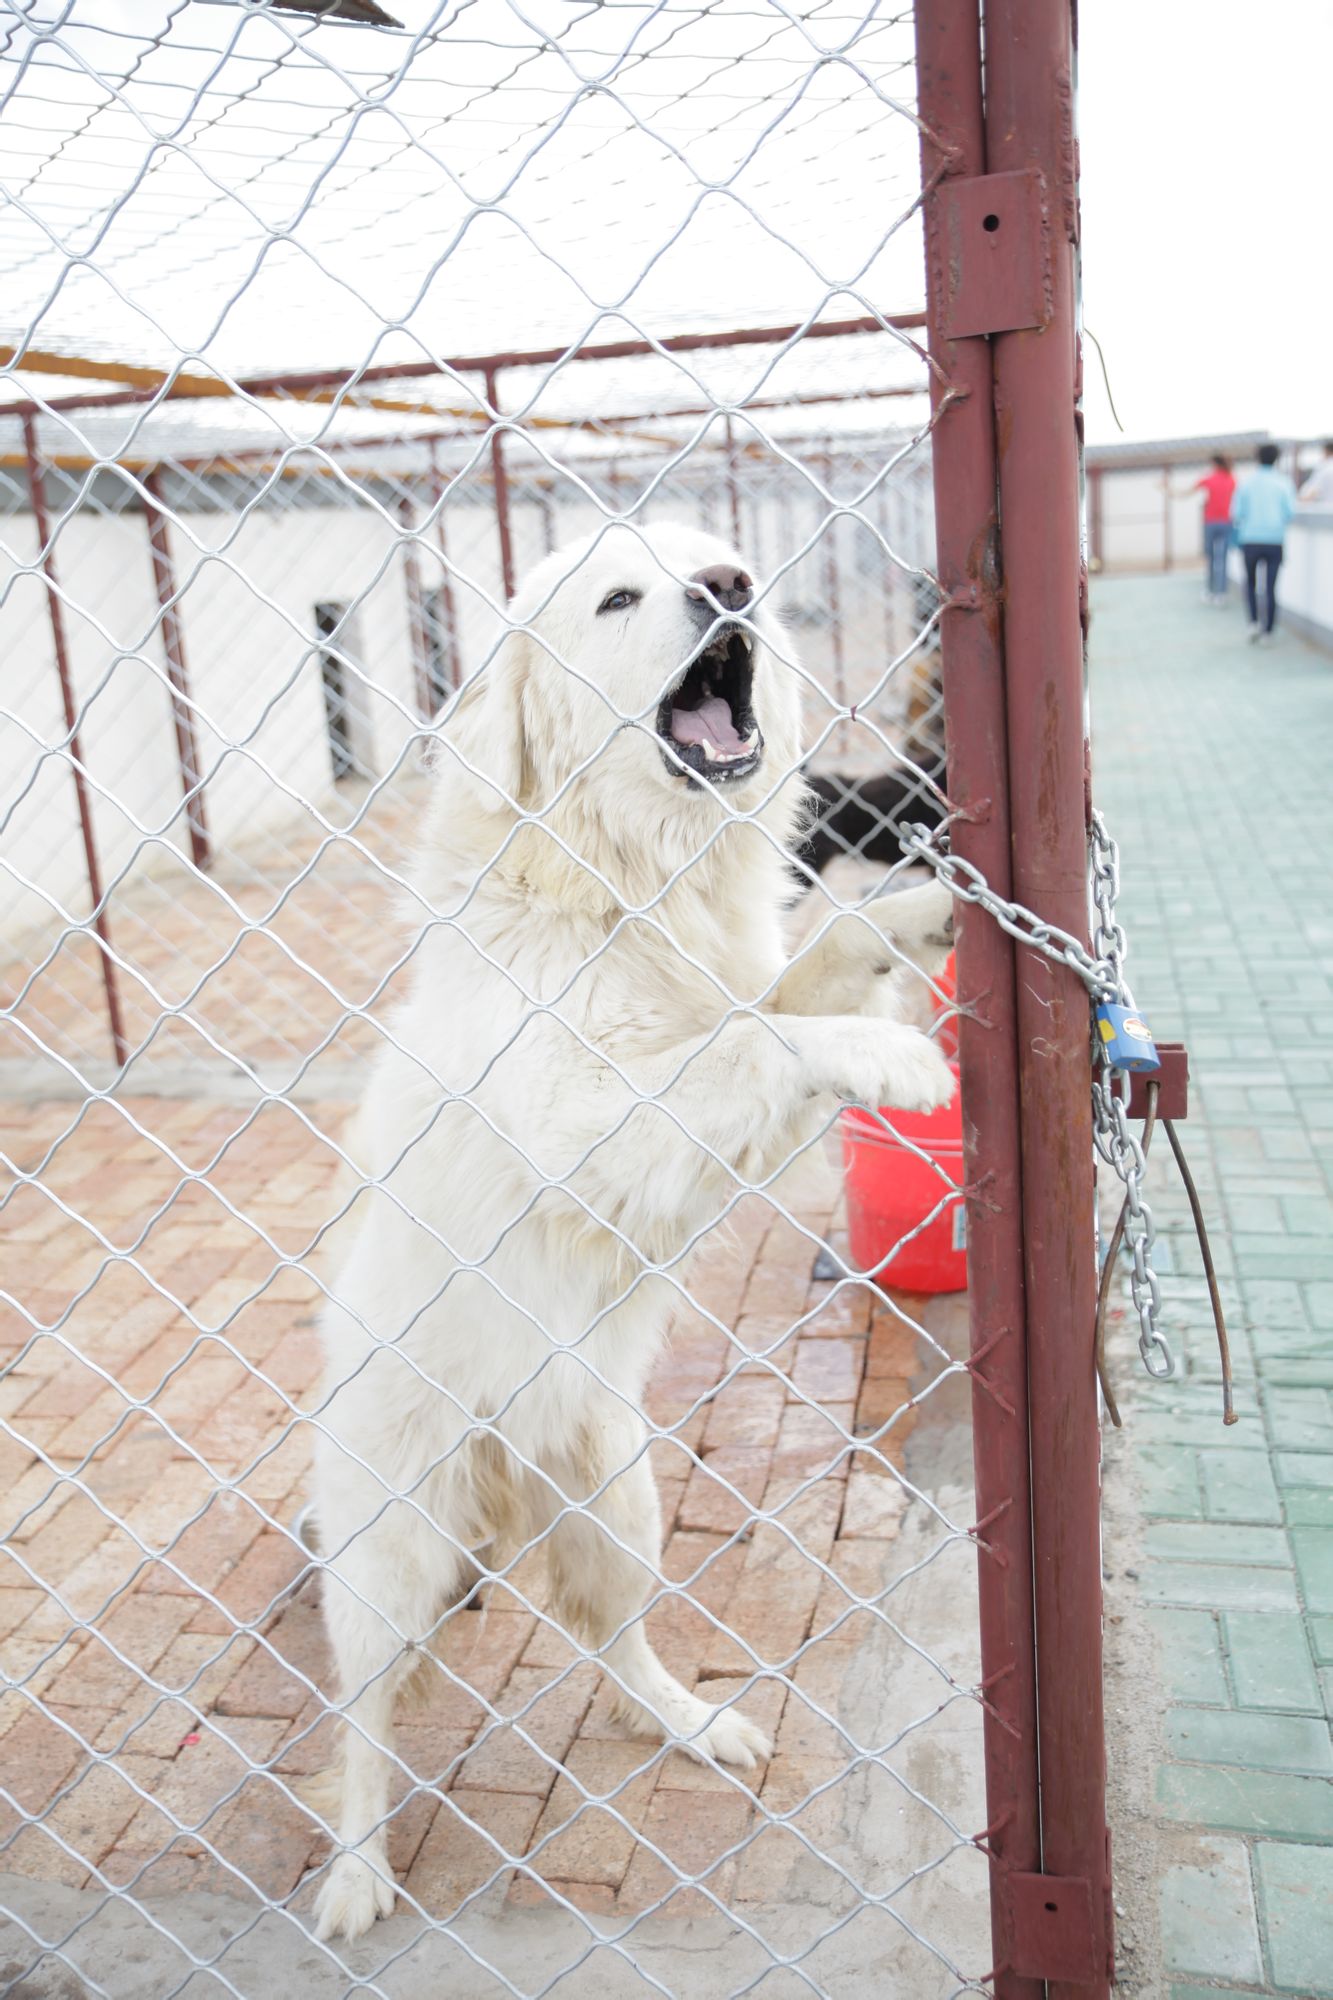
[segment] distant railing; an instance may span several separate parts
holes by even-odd
[[[1298,508],[1288,533],[1279,587],[1282,620],[1292,629],[1333,654],[1333,508],[1309,505]]]

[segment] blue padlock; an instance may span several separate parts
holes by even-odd
[[[1128,1072],[1149,1072],[1158,1070],[1161,1066],[1157,1050],[1146,1022],[1132,1007],[1102,1002],[1095,1007],[1095,1020],[1101,1049],[1111,1067]]]

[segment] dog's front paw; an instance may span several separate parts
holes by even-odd
[[[388,1917],[393,1910],[396,1894],[383,1853],[376,1854],[374,1865],[361,1854],[346,1852],[335,1859],[317,1898],[315,1908],[316,1934],[320,1941],[338,1937],[350,1942],[369,1931],[378,1917]]]
[[[772,1755],[772,1745],[766,1734],[735,1708],[729,1707],[717,1710],[705,1728],[692,1737],[686,1746],[697,1757],[722,1763],[740,1770],[751,1770]]]
[[[881,1020],[851,1017],[822,1025],[809,1055],[812,1086],[848,1102],[873,1107],[886,1106],[912,1111],[929,1111],[949,1102],[957,1085],[952,1071],[937,1045],[913,1027]]]
[[[958,1086],[956,1075],[936,1043],[924,1035],[914,1034],[915,1046],[905,1053],[901,1093],[883,1100],[890,1106],[912,1112],[929,1112],[940,1108],[952,1101]]]
[[[879,928],[895,947],[931,978],[942,972],[954,942],[953,897],[940,881],[932,881],[918,888],[880,899],[873,906],[873,916]]]

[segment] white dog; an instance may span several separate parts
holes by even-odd
[[[783,942],[789,850],[802,814],[798,678],[737,554],[694,528],[615,529],[549,556],[527,579],[511,610],[519,625],[445,717],[435,792],[415,876],[413,986],[373,1074],[357,1143],[368,1186],[352,1212],[357,1231],[323,1322],[329,1374],[316,1471],[317,1530],[329,1565],[323,1598],[345,1716],[338,1851],[317,1900],[319,1935],[357,1937],[395,1902],[385,1843],[394,1696],[476,1574],[471,1552],[545,1538],[552,1616],[616,1680],[629,1726],[745,1769],[769,1751],[761,1732],[733,1708],[716,1709],[683,1688],[654,1655],[638,1616],[659,1569],[660,1523],[640,1402],[680,1290],[683,1252],[741,1190],[771,1175],[825,1125],[838,1101],[926,1109],[948,1101],[954,1078],[934,1044],[893,1014],[894,971],[910,962],[937,971],[949,949],[949,898],[932,885],[829,920],[793,960]]]

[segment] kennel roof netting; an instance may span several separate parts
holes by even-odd
[[[97,362],[223,378],[386,367],[721,328],[889,318],[920,296],[919,171],[909,11],[862,14],[840,0],[790,10],[775,0],[662,0],[662,4],[407,0],[400,34],[210,0],[139,0],[131,7],[0,0],[0,165],[10,196],[0,216],[10,374],[42,402],[85,390]],[[509,375],[509,407],[556,424],[774,397],[797,408],[821,398],[811,429],[830,427],[828,395],[895,394],[924,380],[916,349],[903,337],[685,353]],[[79,419],[94,454],[171,455],[383,432],[390,401],[399,436],[438,427],[439,410],[480,412],[477,380],[443,375],[375,383],[376,410],[259,400],[128,407]],[[78,374],[23,371],[27,350],[80,359]]]

